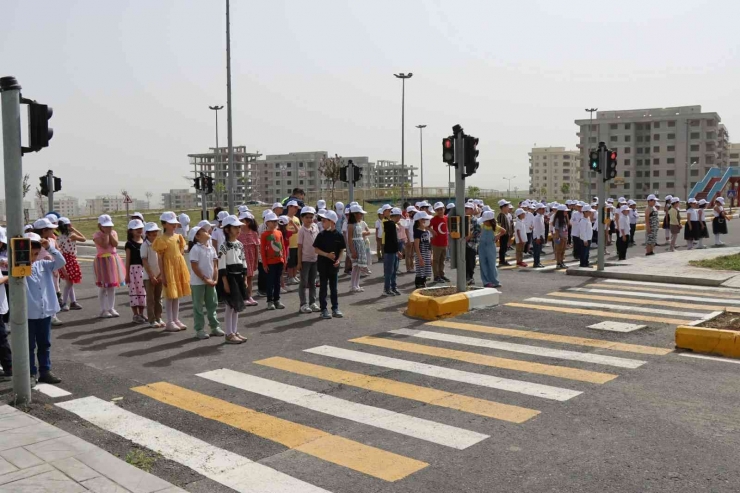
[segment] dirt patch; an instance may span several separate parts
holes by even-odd
[[[719,329],[736,331],[740,332],[740,313],[733,313],[725,312],[710,320],[700,323],[698,327],[712,328]]]
[[[419,294],[426,296],[435,297],[440,297],[449,296],[457,293],[458,292],[456,287],[444,287],[446,288],[423,289],[419,291]]]

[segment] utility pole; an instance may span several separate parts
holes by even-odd
[[[52,170],[48,170],[47,173],[48,200],[48,213],[54,210],[54,176]]]
[[[598,185],[597,183],[599,204],[597,206],[597,214],[596,219],[598,222],[597,226],[598,228],[597,271],[604,271],[605,255],[604,216],[606,211],[605,182],[605,178],[607,175],[607,148],[605,142],[600,142],[598,148],[599,158],[599,168],[602,172],[597,174]]]
[[[215,111],[215,119],[216,141],[216,147],[214,150],[214,177],[218,178],[218,172],[219,168],[218,163],[220,156],[219,142],[218,140],[219,136],[218,129],[218,111],[224,108],[222,106],[215,105],[213,106],[209,106],[210,109]],[[201,190],[203,213],[202,219],[208,220],[208,216],[206,187],[201,184]],[[203,173],[201,173],[201,178],[203,177]]]
[[[405,201],[404,186],[406,181],[405,164],[405,80],[412,77],[413,73],[404,74],[403,72],[398,74],[394,74],[395,77],[402,80],[402,118],[401,131],[402,137],[401,176],[401,203]]]
[[[424,183],[423,160],[423,129],[428,125],[422,124],[416,126],[420,131],[420,175],[421,195],[424,196]]]
[[[465,209],[465,169],[464,140],[465,136],[462,127],[457,125],[453,128],[453,132],[455,139],[455,148],[454,152],[457,165],[456,169],[455,192],[455,214],[461,217],[460,227],[461,231],[460,238],[452,240],[458,243],[455,250],[456,258],[456,285],[458,293],[467,291],[466,266],[466,237],[467,233]],[[473,217],[469,218],[472,222]]]
[[[20,93],[21,87],[14,77],[1,77],[0,82],[0,98],[2,105],[2,118],[5,192],[7,221],[7,235],[9,239],[23,237],[23,206],[22,185],[23,181],[21,132],[20,121]],[[24,277],[12,277],[12,268],[9,279],[9,295],[10,321],[13,373],[13,390],[18,404],[30,404],[31,394],[26,289]],[[13,256],[12,250],[9,254],[9,261]]]
[[[503,177],[503,179],[508,181],[508,190],[507,194],[510,199],[511,195],[511,189],[510,185],[511,181],[512,180],[516,178],[516,176],[513,176],[509,178],[505,177]]]
[[[354,202],[354,186],[355,170],[355,166],[352,160],[348,160],[348,194],[349,202]]]
[[[593,114],[594,112],[598,111],[598,108],[586,108],[585,111],[589,112],[590,116],[589,121],[589,125],[587,135],[587,144],[585,150],[585,156],[589,156],[590,150],[591,149],[590,144],[591,133]],[[591,193],[590,184],[593,182],[590,180],[588,180],[588,184],[589,188],[584,195],[582,190],[582,198],[584,201],[588,201],[588,197]],[[585,160],[581,161],[585,163]]]
[[[226,33],[227,41],[226,45],[227,57],[227,131],[229,168],[228,166],[227,199],[228,209],[230,214],[234,213],[235,172],[233,146],[232,131],[232,114],[231,81],[231,67],[230,44],[230,1],[226,0]]]

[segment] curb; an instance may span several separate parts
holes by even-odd
[[[438,297],[427,296],[415,291],[409,296],[406,315],[426,320],[432,320],[453,317],[475,309],[499,305],[500,292],[493,288],[481,288],[461,293],[456,293],[448,296]]]
[[[579,267],[571,267],[566,270],[566,275],[591,277],[649,282],[655,282],[701,286],[720,287],[727,279],[708,279],[661,275],[633,273],[606,271],[598,271],[595,269],[583,269]]]
[[[714,354],[734,358],[740,358],[740,332],[736,331],[690,326],[677,326],[675,336],[675,344],[677,348],[690,350],[697,353]],[[722,313],[733,313],[740,314],[740,308],[732,307],[726,307]]]

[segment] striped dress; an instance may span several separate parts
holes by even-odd
[[[431,262],[432,264],[431,243],[430,244],[431,236],[429,231],[414,228],[414,239],[420,239],[419,250],[424,263],[423,267],[420,264],[419,254],[416,255],[416,262],[415,266],[417,278],[432,278],[432,269]]]

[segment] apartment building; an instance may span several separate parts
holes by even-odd
[[[121,195],[111,195],[107,196],[98,196],[92,199],[86,199],[85,215],[91,216],[95,216],[107,213],[112,213],[121,211],[125,211],[126,207],[125,208],[124,197]]]
[[[703,112],[700,105],[690,106],[614,111],[598,111],[593,121],[586,119],[574,120],[578,128],[581,173],[584,178],[580,192],[582,196],[592,195],[597,189],[596,174],[588,169],[588,151],[604,141],[610,149],[616,149],[618,153],[618,174],[616,179],[609,182],[607,190],[608,195],[630,198],[643,199],[650,193],[671,194],[685,199],[689,190],[713,167],[725,168],[729,163],[729,134],[717,112]]]
[[[82,215],[82,211],[80,207],[79,200],[75,197],[66,196],[61,194],[54,194],[54,207],[52,209],[64,217],[78,217]],[[45,197],[40,200],[36,197],[35,202],[35,213],[40,216],[43,212],[48,213],[48,199]]]
[[[529,161],[530,193],[544,198],[562,201],[578,194],[581,176],[580,156],[578,150],[568,150],[564,147],[534,147],[529,154]]]
[[[216,148],[210,148],[209,152],[203,153],[188,154],[189,162],[192,168],[193,179],[203,173],[213,178],[214,182],[214,193],[208,197],[208,204],[220,203],[225,205],[228,201],[227,192],[229,171],[228,156],[228,147],[220,147]],[[253,173],[254,163],[261,154],[246,152],[246,146],[233,146],[234,158],[234,169],[235,203],[240,203],[253,199]]]
[[[373,186],[377,188],[399,188],[403,186],[406,188],[413,188],[414,184],[414,179],[417,175],[416,173],[417,167],[409,165],[402,165],[396,161],[384,160],[378,160],[373,167],[373,179],[372,177]]]
[[[200,202],[197,194],[192,189],[172,189],[167,193],[163,193],[162,196],[163,209],[179,212],[178,211],[197,209],[200,207]]]
[[[727,153],[728,155],[728,166],[735,167],[740,166],[740,143],[732,143],[728,145]]]

